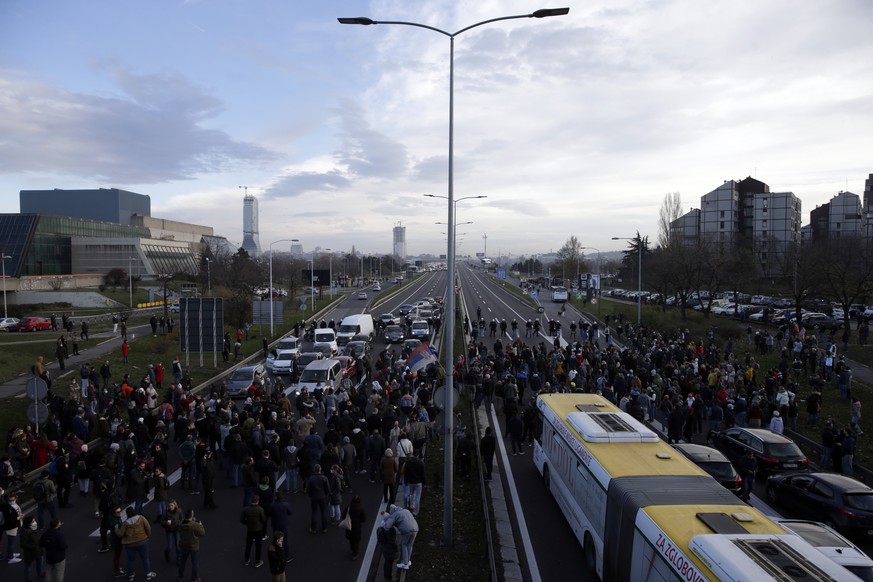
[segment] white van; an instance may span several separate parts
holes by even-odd
[[[345,317],[340,324],[337,330],[337,336],[336,340],[339,345],[344,345],[348,343],[354,335],[366,334],[371,340],[374,334],[374,322],[371,314],[356,314]]]
[[[331,354],[336,354],[338,351],[338,347],[336,335],[333,329],[327,327],[323,328],[317,328],[314,333],[314,342],[313,349],[316,351],[326,351],[328,346],[329,346]]]
[[[342,363],[336,359],[325,359],[321,360],[316,360],[307,365],[302,372],[296,388],[299,394],[305,390],[311,394],[315,392],[316,388],[321,391],[330,388],[335,390],[340,387],[343,377],[343,370]],[[290,392],[294,388],[289,388],[286,393]]]

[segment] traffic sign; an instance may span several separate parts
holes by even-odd
[[[39,426],[47,420],[48,414],[48,408],[43,402],[38,402],[29,405],[27,412],[28,419],[35,425]]]
[[[598,299],[596,298],[592,298],[590,302],[591,302],[592,305],[596,305],[598,303]]]
[[[43,378],[35,377],[28,380],[26,386],[26,392],[29,398],[36,400],[41,400],[45,397],[47,390],[47,384]]]

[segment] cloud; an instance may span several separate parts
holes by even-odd
[[[67,91],[0,70],[0,169],[0,173],[40,172],[49,167],[54,173],[121,184],[152,184],[192,179],[201,174],[224,172],[250,164],[259,164],[276,159],[277,155],[260,146],[235,140],[225,132],[204,127],[204,123],[222,112],[221,103],[177,75],[134,75],[113,64],[104,69],[120,85],[120,96],[96,96]]]

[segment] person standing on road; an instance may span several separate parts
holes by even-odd
[[[420,510],[420,505],[422,490],[425,479],[425,467],[423,461],[420,459],[418,451],[413,451],[412,455],[407,458],[402,470],[402,476],[404,484],[404,506],[408,509],[417,517]]]
[[[492,477],[492,472],[493,462],[496,450],[496,439],[493,433],[493,428],[489,426],[485,429],[485,434],[480,441],[480,451],[483,461],[483,468],[486,481],[490,481]]]
[[[745,456],[740,459],[739,466],[739,471],[740,475],[743,479],[742,499],[748,503],[750,500],[750,495],[753,490],[758,469],[758,462],[754,455],[753,451],[749,450]]]
[[[200,538],[205,536],[205,528],[202,523],[195,518],[193,509],[189,509],[186,514],[185,518],[181,523],[179,528],[180,546],[180,555],[178,563],[178,576],[179,580],[183,580],[185,575],[186,564],[190,556],[192,566],[191,571],[191,579],[196,582],[200,581],[199,569]]]
[[[330,483],[327,477],[322,474],[322,468],[320,464],[316,464],[313,469],[313,473],[306,482],[306,491],[310,499],[311,517],[309,533],[316,534],[316,523],[320,517],[322,533],[327,533],[328,519],[328,503],[330,495]]]
[[[290,506],[283,493],[279,491],[270,505],[267,509],[271,527],[274,534],[281,531],[284,540],[283,545],[287,560],[290,561],[290,547],[288,547],[288,542],[289,518],[292,514]]]
[[[260,496],[254,495],[251,500],[250,504],[243,509],[240,518],[241,523],[246,526],[246,535],[244,565],[248,566],[251,565],[251,551],[253,542],[255,547],[255,560],[254,567],[257,568],[264,564],[261,559],[263,537],[266,531],[267,519],[264,509],[260,505]]]
[[[17,496],[14,494],[9,494],[3,510],[4,523],[3,527],[7,537],[7,547],[6,558],[9,564],[15,564],[22,561],[19,553],[15,552],[15,542],[17,539],[23,516],[22,510],[17,503]]]
[[[345,537],[349,540],[351,553],[353,559],[357,559],[359,554],[360,543],[362,536],[362,528],[363,524],[366,520],[366,515],[362,505],[360,496],[356,495],[352,499],[350,505],[346,508],[341,517],[344,519],[346,515],[350,516],[351,529],[345,531]]]
[[[45,555],[47,567],[47,579],[51,582],[63,582],[64,578],[65,568],[66,551],[68,547],[67,541],[64,535],[60,530],[62,523],[59,519],[53,519],[49,528],[43,534],[40,539],[39,544],[45,551]]]
[[[268,560],[271,577],[272,582],[286,582],[285,570],[287,561],[285,551],[285,534],[281,531],[274,531],[273,536],[273,541],[268,549]]]
[[[32,487],[32,494],[33,498],[37,503],[37,520],[39,529],[43,529],[44,525],[44,516],[47,509],[51,520],[57,519],[57,501],[58,495],[55,483],[51,480],[50,475],[48,470],[43,470],[40,475],[39,479],[35,481]]]
[[[25,519],[21,536],[21,542],[22,558],[24,562],[24,582],[30,582],[31,578],[31,565],[35,563],[36,576],[43,579],[44,575],[42,561],[45,551],[40,544],[40,536],[37,521],[32,515]]]
[[[127,507],[126,512],[126,518],[119,528],[117,534],[121,537],[123,546],[126,552],[128,569],[127,568],[128,580],[133,581],[135,577],[136,557],[139,556],[146,574],[146,580],[153,580],[158,574],[150,569],[149,540],[151,533],[151,525],[145,516],[137,514],[133,507]]]
[[[396,496],[396,485],[399,468],[397,460],[394,456],[394,451],[389,447],[385,449],[380,465],[381,473],[381,480],[383,484],[383,502],[387,505],[393,503]]]
[[[165,511],[160,514],[160,524],[165,529],[166,537],[166,543],[164,553],[165,562],[171,562],[171,557],[175,557],[177,562],[180,563],[179,536],[180,526],[185,516],[175,500],[170,500]]]

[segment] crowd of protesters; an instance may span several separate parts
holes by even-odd
[[[0,470],[0,485],[7,493],[0,509],[6,520],[6,559],[16,560],[17,529],[10,535],[9,524],[22,523],[15,492],[23,473],[46,466],[36,527],[43,530],[45,512],[56,521],[58,508],[68,506],[74,482],[78,481],[80,496],[91,498],[95,517],[100,519],[100,552],[111,552],[114,575],[132,577],[139,561],[148,579],[153,576],[149,545],[154,525],[164,530],[164,560],[177,563],[181,579],[190,560],[194,580],[198,580],[200,541],[206,531],[188,506],[183,509],[173,498],[173,489],[197,496],[204,511],[220,510],[213,495],[217,486],[242,489],[237,510],[246,529],[241,562],[257,568],[263,566],[262,542],[270,538],[267,559],[271,576],[280,581],[293,555],[289,533],[291,526],[315,536],[347,520],[350,555],[357,559],[365,513],[353,491],[357,479],[382,483],[385,508],[379,519],[378,537],[385,557],[386,578],[410,567],[425,476],[423,461],[429,441],[435,440],[433,391],[443,380],[439,366],[415,372],[406,365],[406,356],[389,349],[357,363],[355,384],[347,378],[339,389],[288,394],[281,381],[252,384],[243,401],[231,401],[223,384],[195,394],[190,376],[176,357],[165,379],[163,363],[155,362],[140,379],[114,376],[108,362],[84,365],[66,391],[52,384],[47,397],[50,418],[39,434],[31,427],[10,431]],[[599,324],[550,321],[543,327],[555,340],[522,343],[540,331],[540,322],[484,322],[479,314],[473,322],[465,319],[468,347],[452,372],[477,407],[498,401],[505,420],[504,435],[484,434],[485,476],[490,479],[495,436],[509,438],[513,455],[523,455],[533,441],[535,426],[534,398],[541,392],[598,392],[638,419],[662,423],[671,442],[689,441],[709,430],[735,426],[768,427],[777,432],[798,426],[800,393],[806,393],[806,423],[816,425],[823,398],[843,398],[851,408],[853,422],[843,430],[828,419],[823,430],[826,457],[820,464],[850,473],[855,439],[860,436],[860,401],[852,396],[850,367],[838,356],[833,339],[789,325],[777,335],[750,331],[741,350],[732,338],[719,346],[714,331],[705,338],[693,338],[688,329],[660,332],[617,319]],[[461,478],[470,478],[477,445],[461,422],[455,435],[456,469]],[[291,524],[288,495],[307,495],[311,507],[308,523]],[[179,455],[182,479],[174,486],[168,481],[168,452]],[[779,353],[779,363],[770,370],[761,369],[756,356],[771,351]],[[154,520],[143,515],[143,505],[152,490],[155,502]],[[89,451],[87,441],[104,436],[109,446]],[[47,375],[41,360],[34,365],[34,376]]]
[[[434,434],[432,393],[442,378],[434,367],[414,373],[394,350],[385,350],[363,367],[357,386],[347,379],[338,390],[287,395],[282,383],[268,380],[251,386],[242,402],[230,400],[224,385],[214,385],[206,392],[194,393],[190,377],[175,359],[172,366],[173,382],[166,387],[160,362],[148,367],[148,372],[136,381],[125,374],[117,383],[108,361],[97,365],[86,364],[66,390],[53,383],[46,398],[50,417],[38,433],[31,427],[9,431],[1,485],[8,492],[0,510],[6,519],[7,559],[17,561],[22,548],[7,526],[14,521],[16,486],[23,487],[22,475],[34,469],[45,468],[27,493],[38,503],[38,530],[45,531],[44,515],[57,520],[58,509],[69,506],[74,483],[78,481],[78,495],[92,503],[95,518],[100,518],[98,553],[112,553],[112,572],[133,579],[137,564],[141,564],[147,580],[155,576],[149,550],[156,531],[164,530],[163,559],[177,564],[182,578],[186,561],[192,562],[194,580],[199,580],[199,538],[206,534],[195,526],[188,496],[183,510],[174,491],[198,496],[204,510],[220,510],[214,498],[215,487],[241,488],[240,504],[247,531],[243,562],[259,568],[263,563],[261,545],[270,528],[273,534],[267,556],[271,575],[279,576],[279,554],[286,564],[291,560],[289,495],[307,495],[312,511],[301,531],[316,535],[349,518],[348,540],[351,557],[357,558],[366,515],[353,491],[357,479],[382,482],[386,485],[384,530],[397,537],[402,561],[391,565],[391,570],[409,568],[413,536],[410,529],[420,509],[425,473],[422,459]],[[182,477],[176,485],[169,482],[168,452],[178,454]],[[90,451],[87,442],[103,436],[107,446]],[[155,513],[144,516],[144,504],[152,493]],[[395,512],[408,508],[409,518]]]

